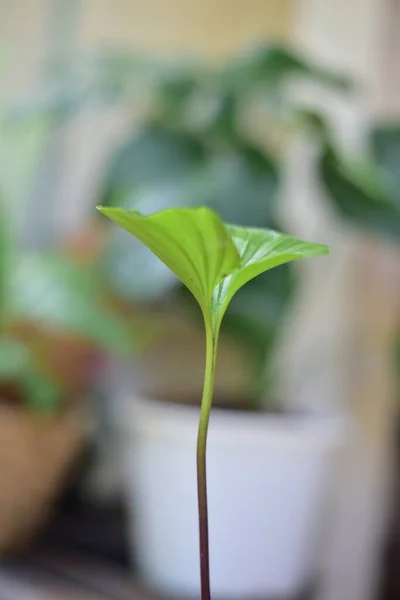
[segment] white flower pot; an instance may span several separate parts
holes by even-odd
[[[299,593],[312,574],[315,538],[334,449],[341,437],[341,428],[338,420],[318,417],[283,416],[220,410],[212,410],[208,449],[208,488],[212,598],[247,600],[254,598],[286,598]],[[199,597],[198,529],[195,452],[198,412],[195,408],[136,399],[130,406],[125,424],[129,440],[126,462],[129,502],[131,510],[133,555],[142,577],[152,586],[174,597]]]

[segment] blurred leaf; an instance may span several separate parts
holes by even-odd
[[[9,300],[8,295],[11,252],[11,231],[7,220],[5,207],[0,198],[0,333],[4,328],[6,323]]]
[[[220,138],[226,143],[228,142],[234,146],[237,140],[239,124],[239,114],[240,104],[238,99],[234,93],[220,93],[214,95],[214,111],[208,113],[208,122],[203,123],[203,129],[204,133],[217,139]]]
[[[248,282],[240,294],[236,294],[230,304],[225,319],[225,330],[228,326],[229,316],[233,320],[240,317],[244,323],[248,323],[252,330],[252,335],[263,338],[266,336],[271,338],[276,330],[276,326],[282,314],[285,310],[293,288],[293,276],[289,265],[282,265],[281,269],[273,269]]]
[[[157,300],[168,294],[177,284],[176,278],[170,270],[151,253],[148,249],[130,236],[124,231],[116,231],[111,233],[110,244],[103,258],[103,262],[109,274],[110,283],[117,294],[127,301],[148,301]]]
[[[36,363],[35,357],[28,345],[21,341],[10,337],[5,336],[0,338],[0,381],[4,383],[13,384],[17,382],[20,387],[25,402],[38,410],[51,410],[55,408],[62,398],[62,391],[60,386],[47,374]]]
[[[189,205],[194,207],[205,204],[221,213],[224,218],[245,225],[264,225],[273,222],[276,210],[276,198],[280,183],[278,166],[274,158],[255,146],[238,141],[233,148],[223,152],[209,152],[206,161],[198,145],[192,156],[188,149],[193,147],[189,136],[178,136],[165,131],[156,135],[157,151],[153,145],[155,138],[145,136],[136,140],[134,153],[122,151],[112,168],[104,196],[109,199],[107,205],[119,204],[128,209],[134,208],[146,213],[157,211],[177,204],[180,206]],[[169,157],[164,161],[165,153]]]
[[[324,144],[329,144],[333,145],[333,140],[331,124],[323,113],[301,107],[295,106],[292,110],[292,116],[295,123],[308,134],[314,134]]]
[[[7,115],[0,127],[0,153],[1,157],[0,172],[0,187],[2,198],[9,216],[11,226],[16,230],[18,236],[22,218],[26,209],[26,205],[33,190],[38,169],[50,128],[48,118],[27,119],[17,120]]]
[[[378,125],[371,131],[371,139],[373,155],[381,170],[383,181],[389,194],[392,196],[400,208],[400,123]]]
[[[273,158],[255,147],[249,145],[245,146],[238,146],[232,152],[215,158],[203,172],[204,184],[202,192],[199,196],[197,202],[208,205],[219,213],[225,221],[247,226],[268,226],[275,222],[276,215],[276,204],[280,182],[278,166]],[[191,198],[188,193],[187,198]]]
[[[63,399],[63,392],[60,386],[51,378],[46,374],[38,369],[33,369],[23,374],[21,378],[21,386],[24,393],[25,399],[28,405],[37,411],[44,412],[54,411],[61,403]]]
[[[275,221],[277,209],[277,198],[280,181],[278,167],[273,158],[256,147],[236,144],[237,146],[223,153],[210,153],[207,161],[176,178],[168,181],[154,179],[147,185],[142,186],[138,185],[128,195],[118,197],[124,208],[135,209],[146,214],[175,206],[186,206],[195,207],[206,205],[218,212],[225,220],[235,222],[241,225],[259,226],[269,225]]]
[[[160,78],[156,90],[159,114],[157,118],[170,125],[176,122],[181,122],[183,113],[186,109],[186,105],[190,98],[198,88],[198,82],[196,79],[196,72],[190,73],[179,73],[173,74],[165,79]]]
[[[393,353],[395,362],[395,366],[399,379],[400,377],[400,337],[399,337],[395,340],[394,347],[394,351]]]
[[[198,140],[188,134],[174,132],[154,126],[149,126],[134,134],[132,138],[118,150],[106,175],[104,185],[104,192],[101,197],[104,205],[113,205],[115,200],[123,194],[128,192],[137,187],[158,182],[169,182],[178,180],[197,167],[204,161],[204,149]]]
[[[262,390],[258,387],[265,384],[262,378],[266,363],[275,343],[282,319],[288,308],[294,288],[294,280],[291,265],[286,264],[277,269],[273,269],[253,279],[234,296],[228,308],[224,318],[224,330],[227,334],[235,336],[237,345],[243,348],[246,353],[247,361],[250,353],[253,368],[252,378],[253,392],[257,398]]]
[[[132,348],[132,333],[127,329],[125,321],[106,307],[101,296],[101,286],[96,274],[92,269],[81,267],[63,256],[30,254],[21,256],[13,273],[12,288],[12,306],[13,316],[16,321],[26,321],[48,327],[70,331],[86,340],[97,344],[105,350],[125,353]]]
[[[145,217],[136,211],[98,207],[100,211],[141,241],[180,278],[199,303],[205,317],[209,315],[214,289],[224,276],[239,267],[239,256],[222,222],[214,212],[204,207],[193,209],[184,208],[168,209]]]
[[[21,377],[29,370],[32,362],[32,358],[28,347],[20,341],[8,336],[2,336],[0,339],[0,380],[5,381],[12,381]]]
[[[227,85],[229,89],[241,89],[246,92],[256,86],[263,85],[267,92],[273,92],[278,88],[290,77],[295,75],[310,78],[325,85],[330,86],[340,91],[345,91],[351,89],[351,83],[348,78],[327,69],[322,69],[298,54],[280,45],[264,43],[254,46],[231,62],[222,74],[223,85]]]
[[[0,121],[0,154],[1,158],[0,169],[0,330],[5,326],[10,302],[9,295],[9,285],[10,273],[20,235],[27,203],[35,183],[35,177],[48,133],[48,124],[46,120],[28,120],[15,122],[7,115]]]
[[[326,145],[319,159],[319,175],[336,209],[345,217],[351,221],[354,225],[362,227],[371,233],[392,237],[396,239],[400,239],[400,205],[396,205],[395,201],[387,192],[377,165],[372,160],[361,163],[352,162],[339,155],[332,147]]]

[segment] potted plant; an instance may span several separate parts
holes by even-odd
[[[175,205],[208,206],[219,212],[225,221],[250,226],[282,229],[279,200],[286,138],[299,127],[312,129],[310,121],[288,93],[287,84],[295,76],[341,91],[348,88],[348,81],[307,62],[303,57],[279,47],[264,44],[233,59],[227,66],[139,60],[124,53],[107,56],[97,63],[99,78],[94,78],[104,97],[135,98],[135,125],[127,140],[113,153],[101,190],[101,202],[109,207],[135,208],[146,214]],[[262,593],[292,590],[305,582],[309,566],[307,548],[318,519],[318,492],[325,477],[317,465],[321,465],[335,436],[335,428],[330,422],[320,437],[320,422],[304,419],[284,419],[284,403],[278,402],[265,378],[265,365],[274,347],[282,320],[296,289],[297,274],[289,264],[251,280],[231,302],[224,319],[224,329],[249,363],[247,389],[238,399],[246,414],[246,428],[240,419],[241,436],[233,436],[233,428],[239,421],[231,388],[227,399],[217,393],[214,421],[230,441],[220,451],[227,463],[238,451],[246,429],[250,459],[242,465],[248,494],[244,501],[237,494],[235,480],[231,480],[232,490],[227,490],[226,481],[215,479],[214,504],[225,507],[215,513],[227,515],[225,521],[219,517],[212,530],[222,531],[214,557],[214,585],[223,594],[248,596],[258,580]],[[136,479],[132,502],[141,502],[141,490],[152,490],[155,498],[160,492],[160,473],[176,482],[170,489],[179,490],[182,470],[190,471],[190,446],[196,426],[197,413],[185,404],[193,404],[194,391],[179,398],[166,388],[156,386],[157,375],[150,373],[153,388],[135,399],[131,420],[136,439]],[[197,557],[192,542],[196,539],[195,494],[180,490],[185,502],[173,515],[142,499],[147,517],[134,524],[133,539],[140,538],[135,547],[142,570],[153,584],[175,590],[179,587],[192,591],[197,587]],[[184,287],[178,287],[176,278],[138,242],[132,248],[132,240],[124,231],[114,230],[105,257],[113,288],[127,300],[150,302],[168,298],[179,305],[186,296]],[[261,543],[249,554],[249,568],[227,570],[225,557],[232,546],[228,533],[234,515],[243,515],[243,504],[248,504],[249,522],[242,522],[241,538]],[[257,503],[256,499],[264,496],[281,459],[286,466],[279,470],[282,488],[274,484],[275,500]],[[188,540],[188,547],[179,554],[161,544],[159,534],[165,530],[170,523],[169,542]],[[272,560],[256,562],[253,557],[266,555],[265,538],[277,561],[280,547],[282,571],[274,568]],[[257,536],[261,522],[272,531],[274,523],[287,524],[285,535],[280,529],[273,535]],[[305,473],[298,447],[310,448],[308,469]],[[187,561],[187,569],[179,568],[174,556]],[[293,493],[289,485],[296,486],[300,477],[303,485]],[[296,510],[287,499],[297,495]],[[266,477],[259,479],[259,460]],[[275,511],[288,510],[277,519]],[[152,456],[151,464],[140,456]],[[128,422],[123,412],[122,427]],[[178,532],[190,530],[190,536]],[[179,379],[179,372],[170,377]]]
[[[314,126],[288,92],[288,85],[295,76],[341,92],[349,87],[349,81],[314,65],[295,53],[274,45],[262,44],[232,59],[227,65],[211,65],[207,63],[143,60],[126,52],[108,52],[78,66],[84,74],[82,85],[74,88],[86,98],[96,97],[108,102],[122,99],[133,104],[134,125],[125,142],[114,152],[101,189],[101,203],[111,206],[122,205],[125,209],[136,208],[146,214],[174,205],[207,205],[217,210],[226,221],[245,226],[258,226],[283,229],[279,204],[286,139],[300,127],[311,131]],[[321,440],[311,428],[302,428],[303,419],[289,421],[300,425],[287,427],[288,419],[282,419],[283,404],[276,402],[263,374],[286,310],[296,289],[296,275],[288,264],[252,280],[232,301],[224,319],[224,332],[234,334],[251,365],[248,389],[241,397],[247,415],[248,439],[254,442],[251,470],[244,466],[250,498],[259,498],[258,485],[268,485],[270,477],[260,480],[257,457],[265,456],[267,444],[272,474],[289,447],[295,456],[298,442],[304,446]],[[252,520],[240,534],[254,540],[260,524],[287,523],[287,535],[269,534],[270,548],[280,548],[287,568],[271,586],[293,586],[305,577],[306,544],[304,532],[313,529],[318,513],[313,503],[317,496],[307,490],[317,489],[323,480],[318,470],[310,485],[299,463],[293,459],[291,469],[280,469],[284,486],[295,485],[299,477],[303,477],[302,501],[297,503],[298,512],[281,499],[294,497],[288,486],[285,493],[276,484],[276,502],[263,502],[247,511]],[[176,490],[183,479],[177,475],[187,464],[177,468],[175,460],[190,460],[190,452],[177,451],[181,438],[190,444],[196,427],[196,413],[190,408],[165,402],[168,391],[162,388],[157,395],[162,402],[154,402],[154,392],[146,399],[136,400],[132,422],[146,455],[152,456],[154,469],[151,476],[148,462],[146,471],[151,481],[137,477],[136,493],[151,487],[156,497],[160,490],[159,471],[177,477]],[[157,301],[166,297],[181,301],[184,290],[177,287],[176,277],[138,243],[134,247],[126,232],[115,230],[105,256],[114,289],[128,300]],[[168,563],[174,553],[159,543],[158,533],[173,522],[174,532],[191,526],[192,535],[176,534],[169,539],[195,540],[194,495],[186,494],[187,507],[175,513],[176,521],[161,512],[164,504],[146,512],[148,519],[139,521],[137,536],[144,540],[141,546],[150,580],[155,581],[164,573],[164,583],[175,576]],[[232,481],[233,490],[227,503],[226,485],[220,485],[217,497],[228,517],[227,506],[232,505],[232,514],[242,514],[243,504]],[[238,592],[247,582],[239,582],[224,568],[225,561],[214,552],[214,577],[230,578],[231,584]],[[184,553],[187,561],[191,557],[191,568],[179,569],[178,581],[185,573],[193,590],[197,566],[196,554],[192,550]],[[217,410],[213,418],[223,430],[230,419],[235,423],[237,414],[230,410]],[[222,453],[227,457],[238,452],[240,437],[229,436],[232,445]],[[250,568],[233,570],[237,576],[258,579]],[[285,506],[292,519],[275,517],[273,506],[278,510]],[[264,563],[251,560],[254,569],[268,577]],[[271,558],[268,562],[274,577],[280,575]],[[230,538],[224,533],[225,547],[219,554],[225,556]],[[71,94],[72,106],[80,105],[81,99]],[[307,522],[304,512],[309,510],[310,528],[301,526]],[[270,412],[260,420],[259,413],[264,407]],[[191,404],[193,392],[182,400]],[[233,398],[230,394],[226,408],[231,408]],[[255,549],[253,555],[262,556],[263,551]],[[258,418],[251,412],[249,408],[258,410]],[[155,540],[151,548],[144,541]],[[315,460],[323,454],[315,451]],[[285,444],[275,443],[284,438]]]
[[[2,122],[0,140],[5,147],[0,182],[0,441],[2,459],[0,467],[0,553],[4,554],[21,548],[32,536],[46,516],[54,498],[62,486],[66,473],[82,447],[87,432],[83,409],[84,397],[89,391],[99,352],[127,352],[132,346],[132,337],[127,324],[108,303],[102,275],[92,261],[79,260],[64,248],[49,248],[46,253],[24,248],[21,242],[20,224],[26,198],[31,189],[33,177],[42,146],[43,128],[41,123],[6,124]]]
[[[261,414],[217,412],[212,417],[208,453],[208,472],[206,476],[206,448],[216,366],[218,343],[223,317],[235,293],[249,281],[271,268],[301,258],[329,253],[326,246],[303,242],[271,230],[225,225],[214,211],[206,207],[169,209],[144,216],[136,211],[99,207],[100,211],[142,242],[177,275],[197,300],[203,314],[206,337],[206,364],[200,414],[196,407],[135,403],[126,419],[126,429],[132,445],[127,458],[135,512],[134,541],[141,573],[150,584],[175,596],[196,595],[201,581],[201,599],[209,600],[212,588],[215,597],[286,597],[298,592],[310,570],[306,561],[315,523],[314,514],[322,499],[334,429],[329,421],[300,417],[265,417]],[[197,419],[197,491],[194,465],[195,425]],[[198,503],[199,543],[196,531],[196,494]],[[298,539],[296,544],[286,542],[294,536]]]

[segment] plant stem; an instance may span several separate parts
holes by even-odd
[[[197,476],[198,498],[199,530],[200,558],[201,594],[201,600],[211,600],[210,583],[209,546],[208,517],[207,488],[206,465],[207,437],[214,387],[217,343],[218,334],[214,332],[211,324],[205,320],[206,334],[206,361],[203,392],[201,406],[197,442]]]

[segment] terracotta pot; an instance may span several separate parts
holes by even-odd
[[[61,490],[67,473],[82,446],[84,439],[84,426],[77,407],[72,405],[57,415],[45,416],[27,412],[19,407],[0,403],[0,554],[5,555],[21,549],[29,542],[47,517],[55,499]]]

